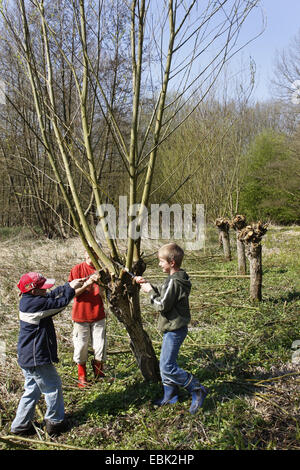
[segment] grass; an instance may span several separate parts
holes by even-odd
[[[249,280],[230,278],[199,278],[194,272],[204,271],[211,275],[220,271],[231,276],[237,271],[234,247],[232,261],[224,264],[215,232],[209,231],[205,252],[186,253],[184,268],[190,273],[193,286],[190,298],[192,317],[189,333],[181,348],[179,364],[196,375],[210,391],[203,408],[194,416],[189,414],[190,398],[184,390],[180,390],[180,402],[158,409],[151,402],[161,394],[161,385],[144,381],[129,349],[128,337],[122,326],[112,315],[108,314],[108,349],[107,376],[116,380],[93,383],[90,364],[88,368],[91,385],[88,389],[80,390],[76,387],[76,367],[72,360],[72,324],[70,318],[71,305],[55,318],[60,360],[57,369],[62,379],[66,412],[70,421],[70,430],[57,438],[48,438],[39,423],[39,436],[30,441],[3,441],[8,434],[23,388],[23,377],[16,361],[16,345],[18,334],[18,295],[16,291],[16,281],[25,271],[38,270],[47,276],[56,277],[58,285],[66,281],[70,267],[81,261],[83,252],[79,239],[71,239],[66,242],[36,238],[24,230],[9,235],[6,229],[1,239],[0,343],[6,347],[6,362],[1,364],[0,426],[0,449],[53,449],[80,448],[106,450],[299,450],[299,382],[300,366],[291,362],[291,343],[300,337],[300,294],[299,275],[300,261],[298,256],[300,227],[271,227],[263,239],[263,301],[257,304],[249,302]],[[146,296],[141,295],[144,325],[159,357],[161,337],[156,328],[156,314],[149,307]],[[163,279],[154,256],[149,256],[147,274],[159,281]],[[41,424],[45,406],[43,399],[38,404],[37,421]]]

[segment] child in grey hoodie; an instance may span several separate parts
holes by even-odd
[[[152,285],[143,278],[139,276],[135,277],[136,282],[141,286],[142,291],[149,294],[151,304],[160,313],[158,322],[158,326],[163,335],[163,339],[160,358],[160,371],[165,395],[154,403],[160,406],[178,401],[178,386],[184,387],[192,396],[192,403],[190,409],[190,414],[195,414],[198,408],[202,407],[207,391],[204,386],[200,384],[198,380],[189,373],[178,366],[177,361],[180,347],[186,337],[188,329],[187,326],[191,319],[189,305],[189,296],[191,288],[191,283],[187,274],[184,270],[180,268],[183,259],[184,253],[181,247],[174,243],[170,243],[161,247],[158,252],[159,265],[168,276],[166,280],[159,288]]]

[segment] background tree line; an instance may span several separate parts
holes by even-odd
[[[162,146],[161,151],[169,156],[156,171],[156,187],[153,191],[153,197],[157,202],[166,200],[182,203],[196,203],[200,201],[205,205],[206,216],[210,222],[220,216],[232,217],[239,212],[245,214],[248,220],[268,220],[276,224],[292,224],[300,222],[300,189],[299,128],[290,129],[290,123],[286,121],[286,106],[280,102],[256,103],[243,103],[234,99],[224,102],[211,99],[201,104],[191,118],[169,142]],[[174,195],[174,187],[179,189]]]
[[[178,111],[172,92],[168,92],[169,114],[176,113],[175,126],[183,120],[179,130],[162,143],[158,151],[163,157],[155,170],[155,184],[151,191],[150,202],[204,203],[208,221],[225,214],[245,213],[248,219],[264,218],[280,224],[299,223],[299,128],[297,123],[298,113],[292,108],[287,93],[288,86],[287,71],[292,68],[285,53],[277,61],[277,88],[283,92],[273,102],[253,103],[251,93],[255,78],[250,65],[247,80],[238,79],[234,87],[228,74],[224,73],[214,84],[206,98],[202,99],[200,90]],[[73,224],[69,209],[61,195],[46,154],[32,98],[31,86],[25,71],[25,61],[16,47],[14,33],[2,22],[0,47],[2,82],[5,86],[6,99],[0,110],[0,169],[3,182],[0,195],[0,225],[5,226],[26,225],[50,237],[56,236],[69,237],[73,232]],[[90,123],[90,137],[98,181],[105,202],[113,202],[117,207],[119,195],[127,195],[126,168],[120,155],[120,144],[112,135],[111,111],[116,116],[125,136],[130,133],[131,121],[129,110],[131,105],[129,62],[130,36],[130,13],[122,1],[114,1],[111,9],[104,1],[99,10],[87,10],[87,43],[94,60],[97,78],[89,77],[90,92],[86,97]],[[68,152],[70,168],[86,214],[92,224],[97,223],[97,216],[87,168],[86,149],[82,141],[80,109],[74,76],[74,69],[82,81],[81,70],[82,52],[76,25],[78,19],[70,2],[47,2],[47,18],[55,33],[49,41],[52,59],[53,89],[56,106],[55,111]],[[39,45],[39,19],[32,8],[30,18],[30,32],[34,40],[32,44],[39,61],[35,66],[46,76],[46,58]],[[144,108],[139,117],[141,127],[145,126],[155,107],[155,90],[147,86],[143,92]],[[51,104],[44,97],[41,101],[45,129],[54,151],[58,152],[54,129],[49,123]],[[97,79],[105,89],[106,100],[98,93],[91,93]],[[12,6],[15,24],[21,28],[20,10]],[[143,60],[155,63],[155,53],[149,47]],[[290,55],[299,45],[299,36],[291,46]],[[185,115],[194,108],[194,112],[185,121]],[[59,41],[69,46],[62,51]],[[65,65],[72,62],[73,71]]]
[[[160,146],[159,153],[164,156],[155,171],[155,183],[150,196],[150,203],[203,203],[208,221],[227,214],[244,213],[248,220],[269,220],[278,224],[300,223],[300,130],[297,123],[298,113],[291,114],[291,110],[285,101],[254,103],[241,88],[234,96],[216,97],[213,92],[197,108],[176,134],[172,135]],[[13,83],[6,105],[1,107],[0,161],[2,178],[0,198],[0,226],[26,225],[50,237],[56,236],[69,237],[72,233],[72,222],[68,208],[60,194],[40,140],[37,119],[31,103],[28,85],[21,73],[22,64],[7,51],[1,57],[1,61],[10,58],[2,67],[6,75],[6,82]],[[100,115],[97,103],[90,102],[90,109],[94,114],[95,126],[93,134],[93,145],[97,160],[97,177],[104,194],[104,201],[118,205],[118,196],[129,194],[125,181],[126,171],[119,155],[117,146],[110,133],[109,124]],[[126,59],[119,57],[118,59],[106,58],[107,68],[102,72],[111,92],[111,104],[120,115],[124,128],[130,128],[130,122],[126,115],[126,104],[129,99],[126,83],[116,83],[122,66],[126,75]],[[84,167],[85,157],[79,143],[70,140],[70,145],[76,145],[76,161],[69,161],[72,167],[80,166],[75,181],[92,225],[97,223],[96,211]],[[57,73],[62,84],[56,91],[64,119],[74,130],[78,124],[71,116],[76,104],[71,77],[64,77],[64,71],[58,68]],[[150,113],[155,103],[149,98],[147,105]],[[176,119],[181,120],[181,112]],[[50,135],[54,130],[48,129]],[[121,56],[121,47],[118,52]]]
[[[27,74],[24,47],[21,42],[22,30],[21,8],[17,4],[9,6],[9,16],[2,22],[0,48],[1,76],[6,96],[5,105],[1,106],[0,142],[1,150],[0,164],[4,183],[1,187],[1,203],[0,224],[4,226],[26,225],[50,237],[57,235],[67,238],[73,231],[73,224],[70,212],[61,194],[48,158],[32,93],[32,84]],[[90,187],[86,150],[83,139],[80,106],[76,86],[81,86],[83,81],[82,62],[83,58],[82,45],[78,37],[78,13],[71,2],[46,2],[47,20],[52,30],[49,43],[55,111],[46,91],[47,61],[46,52],[40,41],[41,29],[36,8],[28,2],[27,7],[30,20],[28,27],[32,39],[31,46],[35,59],[34,66],[42,81],[36,84],[43,128],[54,154],[60,154],[54,128],[51,124],[51,116],[54,112],[64,144],[69,165],[86,214],[92,224],[97,220],[93,193]],[[87,14],[88,29],[87,42],[97,74],[106,94],[106,103],[98,93],[92,93],[96,78],[89,77],[89,93],[86,92],[86,106],[89,122],[88,131],[95,162],[96,177],[102,189],[105,202],[108,194],[127,193],[122,184],[123,169],[118,149],[111,136],[108,109],[118,116],[118,120],[125,133],[128,125],[126,117],[130,104],[128,83],[130,79],[128,59],[129,37],[129,12],[122,2],[115,1],[111,9],[103,4],[98,10],[88,9]],[[62,179],[69,193],[68,182],[62,171]]]
[[[287,92],[288,82],[283,86],[282,81],[289,66],[285,53],[277,62],[277,76],[282,79],[278,86],[285,100],[252,104],[251,91],[254,78],[249,70],[249,86],[244,88],[238,83],[228,91],[230,79],[225,73],[215,84],[209,95],[198,105],[200,91],[175,115],[178,124],[185,114],[187,107],[195,110],[181,126],[179,131],[170,136],[159,148],[159,153],[164,155],[155,171],[155,183],[150,196],[150,202],[204,203],[208,221],[224,214],[245,213],[248,219],[266,218],[280,224],[299,223],[299,128],[297,124],[298,113],[290,112]],[[73,225],[69,210],[60,193],[42,143],[37,116],[33,105],[30,84],[24,72],[25,61],[15,47],[11,31],[2,24],[0,40],[2,81],[5,85],[6,101],[1,105],[0,140],[0,169],[2,176],[0,199],[0,225],[5,226],[26,225],[50,237],[57,235],[67,237],[71,234]],[[115,1],[112,9],[103,4],[101,10],[87,12],[89,50],[92,50],[98,77],[108,96],[106,103],[97,93],[87,95],[93,152],[95,156],[97,179],[102,189],[104,202],[113,201],[117,207],[119,195],[127,195],[128,189],[125,183],[126,169],[121,160],[118,144],[112,135],[109,111],[113,110],[125,134],[131,126],[129,108],[131,104],[128,52],[130,47],[129,28],[129,13],[123,2]],[[85,148],[79,131],[80,127],[79,106],[74,75],[65,64],[69,59],[80,75],[80,45],[78,40],[74,10],[68,2],[51,2],[47,5],[49,20],[57,38],[67,42],[68,48],[62,53],[57,39],[50,41],[57,118],[62,125],[62,133],[67,146],[73,150],[69,153],[70,167],[75,174],[74,179],[86,213],[93,224],[97,222],[94,195],[90,188]],[[33,13],[31,17],[31,33],[36,39],[36,49],[40,62],[36,65],[46,75],[46,59],[40,51],[38,43],[38,22]],[[145,125],[155,105],[153,93],[145,91],[144,96],[145,105],[140,120]],[[53,146],[57,146],[53,130],[47,120],[51,107],[47,100],[42,100],[46,131]],[[168,93],[169,113],[172,114],[172,93]],[[155,61],[150,48],[144,60]],[[20,11],[15,9],[16,22],[20,22]],[[291,48],[290,55],[299,43],[299,36]],[[90,86],[96,85],[91,77]],[[99,33],[92,34],[93,29]]]

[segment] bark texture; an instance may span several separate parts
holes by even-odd
[[[230,261],[231,260],[231,256],[230,239],[229,232],[230,224],[228,220],[224,218],[217,218],[215,222],[216,227],[217,226],[219,233],[219,241],[220,243],[223,247],[224,257],[226,261]]]
[[[236,234],[237,248],[238,270],[238,274],[245,275],[247,271],[246,260],[245,247],[243,241],[239,239],[239,235],[241,230],[247,225],[245,216],[241,215],[236,215],[232,220],[230,223],[231,228],[235,229]]]
[[[262,250],[261,241],[267,230],[268,224],[260,222],[247,226],[240,231],[239,235],[239,239],[244,242],[246,255],[249,261],[250,267],[250,299],[254,301],[262,301],[262,279],[263,275],[262,266]]]
[[[132,277],[125,271],[121,271],[119,279],[112,277],[106,272],[102,272],[102,280],[108,287],[108,299],[110,306],[112,312],[124,326],[130,337],[130,346],[136,360],[138,366],[145,380],[152,382],[156,382],[161,380],[158,360],[148,334],[143,327],[139,298],[139,286],[132,282]]]

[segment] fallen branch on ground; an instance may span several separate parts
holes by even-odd
[[[10,442],[15,443],[15,441],[22,441],[38,445],[42,445],[40,444],[52,446],[59,447],[71,450],[89,450],[89,449],[60,443],[49,441],[44,441],[27,438],[26,438],[19,436],[11,435],[8,435],[4,436],[0,436],[0,440],[10,443]]]

